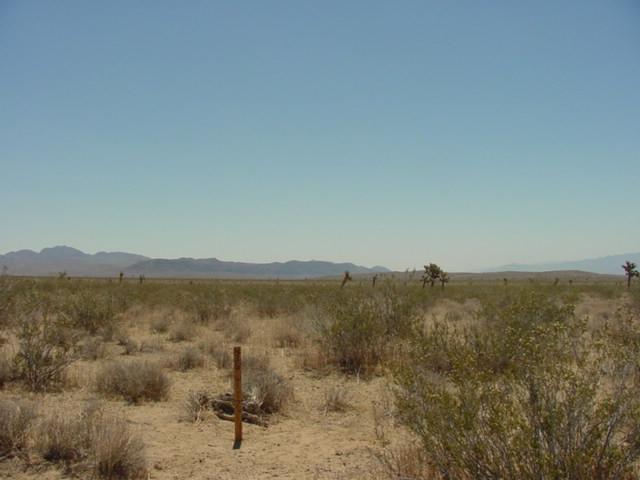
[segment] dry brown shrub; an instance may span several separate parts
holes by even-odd
[[[175,342],[190,341],[196,336],[197,332],[196,327],[193,322],[185,319],[174,325],[171,329],[168,338],[170,341]]]
[[[100,359],[105,358],[107,354],[107,349],[103,339],[100,337],[87,337],[81,342],[80,347],[80,356],[85,360],[92,360],[94,361]]]
[[[167,398],[170,386],[170,380],[159,364],[141,360],[135,361],[120,361],[108,363],[99,371],[96,379],[97,391],[107,396],[120,396],[130,403],[137,403],[142,400],[160,401]]]
[[[325,413],[332,412],[344,412],[349,409],[350,405],[349,398],[349,393],[347,389],[344,385],[333,385],[325,390],[324,395],[323,409]]]
[[[223,327],[223,334],[231,342],[242,344],[246,343],[251,336],[253,331],[247,319],[235,317],[226,322]]]
[[[242,380],[244,396],[257,402],[263,412],[269,414],[281,411],[293,397],[293,389],[289,382],[273,370],[270,366],[269,358],[265,355],[249,355],[242,360],[243,375]]]
[[[125,418],[101,416],[99,420],[93,423],[91,445],[91,461],[95,474],[102,478],[109,479],[142,479],[147,478],[147,465],[144,444],[140,435],[132,433]]]
[[[233,358],[231,352],[231,347],[226,345],[219,339],[213,336],[209,336],[199,343],[198,345],[201,351],[212,358],[219,369],[226,369],[231,367]]]
[[[204,366],[205,360],[203,356],[198,349],[192,346],[188,346],[181,351],[176,357],[173,363],[174,368],[181,371],[185,372],[185,371]]]
[[[0,399],[0,460],[22,452],[26,447],[32,422],[36,414],[35,409],[32,403],[24,400],[18,400]]]
[[[70,415],[68,411],[57,408],[51,411],[40,424],[36,445],[38,450],[44,459],[64,466],[67,471],[76,474],[91,472],[94,476],[107,479],[138,479],[145,478],[147,471],[143,442],[140,436],[132,433],[125,418],[118,416],[105,414],[101,404],[90,401],[79,414]]]
[[[209,395],[203,391],[199,391],[197,392],[189,392],[183,404],[183,411],[180,420],[190,422],[199,422],[202,418],[207,409],[207,405],[209,401]]]
[[[14,364],[14,360],[13,355],[6,351],[0,350],[0,388],[13,379],[15,375]]]
[[[285,319],[275,320],[271,332],[275,348],[298,348],[303,342],[304,337],[298,326],[294,324],[292,318],[287,318]]]

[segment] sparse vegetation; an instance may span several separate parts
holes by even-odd
[[[341,290],[341,280],[316,282],[182,282],[146,280],[141,287],[135,282],[64,280],[8,280],[0,332],[0,395],[28,394],[25,390],[37,390],[43,401],[37,412],[26,402],[29,417],[17,415],[16,402],[0,396],[0,421],[6,424],[1,457],[25,466],[34,459],[73,477],[139,478],[147,468],[142,443],[131,431],[125,416],[136,422],[155,409],[174,413],[166,418],[198,422],[211,410],[211,415],[232,414],[232,396],[228,396],[233,345],[243,343],[243,392],[248,406],[260,426],[279,422],[283,431],[306,410],[304,421],[309,429],[321,428],[331,411],[345,420],[332,426],[328,438],[350,438],[350,428],[374,442],[374,427],[362,413],[390,381],[397,395],[394,409],[387,410],[389,442],[381,443],[379,478],[487,478],[489,470],[504,478],[531,478],[527,472],[539,471],[552,478],[637,478],[636,425],[640,423],[637,371],[640,367],[640,296],[634,287],[627,293],[623,283],[588,283],[584,281],[510,279],[506,289],[500,276],[493,282],[453,282],[442,288],[422,290],[420,278],[408,272],[399,279],[380,274],[375,289],[365,279]],[[107,406],[95,415],[77,408],[88,388],[95,388]],[[154,452],[172,426],[159,423],[152,414],[148,419]],[[176,380],[176,394],[187,398],[182,404],[139,404],[167,399],[172,377]],[[576,303],[590,315],[587,322],[570,307]],[[69,399],[69,407],[49,406],[60,398]],[[193,429],[194,436],[204,435],[206,423]],[[612,425],[609,443],[601,426]],[[105,414],[119,405],[125,415]],[[449,277],[441,269],[435,284]]]
[[[98,392],[108,397],[119,396],[131,403],[137,403],[142,400],[159,401],[166,399],[169,391],[170,383],[168,376],[158,364],[142,360],[135,360],[131,361],[117,361],[106,364],[100,371],[96,380]]]
[[[23,400],[18,400],[0,399],[0,461],[6,458],[20,453],[26,448],[29,433],[35,414],[35,409],[30,402]]]

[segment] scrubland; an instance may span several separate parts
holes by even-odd
[[[307,478],[312,479],[528,479],[637,478],[640,449],[640,290],[610,283],[548,282],[450,282],[446,287],[421,288],[419,280],[385,277],[374,288],[369,281],[356,279],[343,288],[335,281],[127,281],[88,279],[16,279],[0,278],[0,478],[201,479]],[[219,418],[211,408],[211,398],[231,391],[232,347],[243,346],[243,394],[259,405],[258,414],[266,426],[246,424],[242,448],[233,450],[233,424]]]

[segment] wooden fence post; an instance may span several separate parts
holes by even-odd
[[[242,441],[242,385],[241,362],[241,347],[237,345],[234,349],[234,412],[235,434],[234,449],[239,449]]]

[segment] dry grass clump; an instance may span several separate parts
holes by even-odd
[[[275,347],[280,348],[298,348],[303,342],[303,335],[298,326],[294,325],[292,319],[289,318],[274,322],[271,333]]]
[[[165,345],[160,338],[148,338],[141,341],[140,344],[139,351],[142,353],[149,353],[160,352],[165,350]]]
[[[191,341],[195,337],[197,333],[197,329],[193,322],[185,319],[172,326],[169,334],[168,339],[173,342]]]
[[[159,334],[163,334],[169,331],[169,328],[171,324],[171,319],[167,316],[163,315],[161,316],[156,316],[151,319],[150,324],[150,329],[152,333]]]
[[[100,337],[87,337],[81,342],[80,347],[80,356],[85,360],[91,360],[95,361],[106,357],[107,353],[107,348],[102,338]]]
[[[231,342],[242,344],[246,343],[252,334],[252,329],[247,319],[238,317],[231,319],[223,325],[223,334]]]
[[[348,389],[342,385],[334,385],[325,390],[324,395],[323,409],[325,413],[332,412],[345,412],[350,406]]]
[[[15,374],[14,367],[14,359],[12,355],[5,351],[0,350],[0,388],[13,379]]]
[[[119,396],[132,403],[137,403],[142,400],[159,401],[166,399],[168,395],[170,384],[170,380],[159,364],[141,360],[135,361],[118,361],[107,364],[99,371],[96,379],[97,391],[107,396]]]
[[[183,410],[180,419],[183,421],[192,422],[194,423],[200,421],[207,409],[207,405],[209,401],[209,396],[207,392],[201,391],[196,392],[189,392],[183,404]]]
[[[88,471],[99,478],[112,479],[138,479],[145,478],[147,471],[144,447],[141,436],[132,434],[125,418],[117,416],[106,415],[100,405],[91,402],[80,414],[71,415],[66,411],[56,409],[49,413],[39,425],[36,448],[45,460],[65,466],[65,471],[79,473]]]
[[[123,347],[123,355],[132,355],[140,351],[140,345],[134,340],[129,336],[125,334],[120,334],[117,342],[119,346]]]
[[[231,352],[231,347],[223,343],[217,337],[210,336],[199,343],[198,345],[201,351],[212,358],[219,369],[226,369],[231,367],[233,359]]]
[[[132,433],[125,418],[119,417],[101,417],[100,421],[94,422],[92,431],[91,454],[90,458],[93,470],[99,477],[107,479],[142,479],[147,478],[147,465],[144,444],[140,435]]]
[[[281,411],[293,397],[293,391],[292,387],[288,381],[274,371],[270,366],[268,357],[262,356],[249,355],[242,360],[243,376],[242,380],[243,386],[243,390],[245,397],[256,401],[264,413],[269,414]]]
[[[198,349],[192,346],[188,346],[181,351],[177,356],[174,361],[173,366],[177,369],[183,372],[196,368],[203,367],[205,362],[205,359]]]
[[[83,416],[73,415],[66,411],[56,409],[48,413],[39,426],[36,439],[36,448],[42,457],[49,462],[63,464],[68,470],[73,463],[77,463],[85,456],[85,452],[88,446],[90,432],[86,424],[87,419]]]
[[[32,403],[22,400],[16,400],[0,399],[0,460],[19,453],[26,448],[32,423],[36,413]]]

